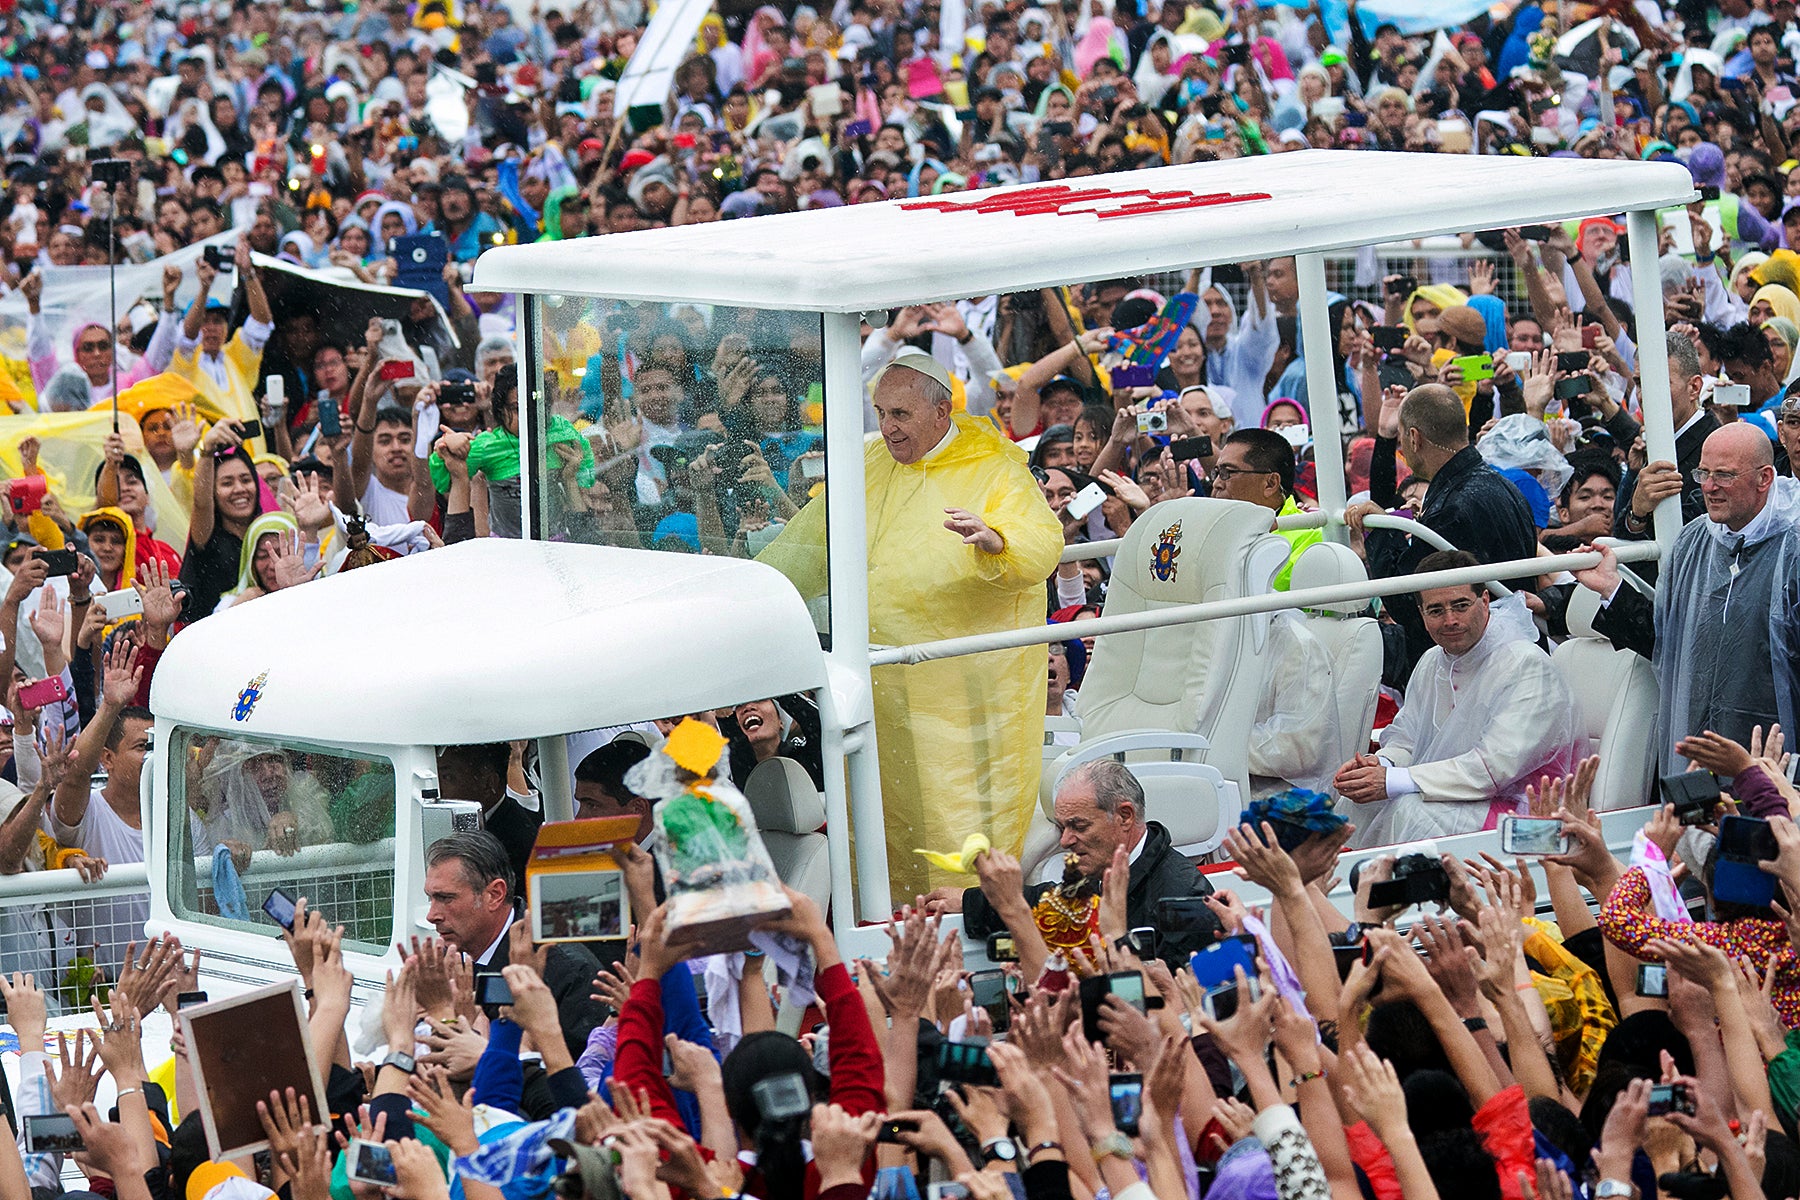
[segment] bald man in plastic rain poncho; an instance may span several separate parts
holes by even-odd
[[[865,458],[871,643],[896,645],[1039,625],[1044,621],[1044,581],[1056,568],[1063,545],[1062,529],[1027,469],[1026,455],[989,424],[953,410],[948,374],[934,357],[906,349],[875,379],[873,396],[881,434],[866,441]],[[1036,802],[1047,682],[1047,655],[1040,645],[913,665],[875,668],[873,689],[892,893],[908,900],[938,885],[967,882],[927,865],[912,849],[957,850],[969,833],[985,833],[997,848],[1017,853]],[[758,559],[784,572],[808,600],[826,592],[825,507],[823,498],[805,506]]]
[[[1705,504],[1705,516],[1686,523],[1660,568],[1653,600],[1622,582],[1615,556],[1606,548],[1598,565],[1575,576],[1603,598],[1592,627],[1619,647],[1650,657],[1660,685],[1656,743],[1660,773],[1671,774],[1688,768],[1677,748],[1682,740],[1710,730],[1748,746],[1755,729],[1777,722],[1787,731],[1800,719],[1800,679],[1800,481],[1776,475],[1771,442],[1755,426],[1737,421],[1707,435],[1694,476]]]

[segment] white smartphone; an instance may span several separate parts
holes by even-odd
[[[384,1144],[354,1138],[347,1147],[348,1160],[347,1172],[348,1178],[378,1187],[393,1187],[398,1181],[391,1154]]]
[[[1517,374],[1522,374],[1531,368],[1532,354],[1527,351],[1514,351],[1508,353],[1505,358],[1507,365]]]
[[[1711,403],[1722,406],[1732,406],[1741,410],[1751,406],[1750,388],[1746,385],[1735,383],[1722,383],[1714,385],[1711,395]]]
[[[1106,493],[1099,483],[1090,483],[1079,491],[1069,502],[1066,510],[1069,516],[1078,519],[1084,519],[1106,499]]]
[[[1569,847],[1569,839],[1562,831],[1562,822],[1556,818],[1541,818],[1506,815],[1500,820],[1501,846],[1503,853],[1516,856],[1540,856],[1565,854]]]
[[[97,598],[109,621],[118,621],[130,616],[140,615],[144,612],[142,595],[133,588],[128,587],[104,593]]]

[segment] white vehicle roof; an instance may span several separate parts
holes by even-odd
[[[954,298],[1385,242],[1435,234],[1680,204],[1696,197],[1690,176],[1681,164],[1441,154],[1304,151],[1067,180],[1060,187],[1107,194],[1034,215],[972,211],[1056,185],[1024,185],[942,197],[965,211],[944,214],[904,200],[757,218],[753,223],[723,222],[496,249],[477,260],[473,290],[557,293],[821,312],[856,312]],[[1159,193],[1158,206],[1179,205],[1185,194],[1266,194],[1267,198],[1103,219],[1094,213],[1154,199],[1144,192]]]
[[[255,600],[199,622],[173,639],[154,676],[150,705],[158,716],[184,724],[337,744],[413,745],[482,743],[558,734],[689,712],[824,685],[824,663],[808,610],[786,578],[764,565],[728,558],[501,539],[478,540],[367,567]],[[254,683],[258,696],[246,717],[233,718],[241,694]]]

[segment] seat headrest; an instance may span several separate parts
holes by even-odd
[[[1566,623],[1571,637],[1604,638],[1592,625],[1599,611],[1601,598],[1597,593],[1586,587],[1578,585],[1571,590],[1566,610]],[[1629,583],[1621,583],[1620,587],[1630,587]]]
[[[1269,533],[1272,519],[1268,509],[1250,503],[1212,498],[1184,498],[1159,502],[1135,519],[1114,559],[1111,587],[1126,590],[1155,604],[1186,604],[1219,597],[1211,590],[1223,586],[1235,590],[1238,572],[1243,568],[1244,550]]]
[[[1351,583],[1366,582],[1368,578],[1365,565],[1348,546],[1329,541],[1321,541],[1310,546],[1295,560],[1291,576],[1291,591]],[[1359,613],[1368,607],[1368,601],[1345,601],[1332,604],[1315,606],[1320,610],[1344,614]]]
[[[757,765],[742,786],[759,829],[768,832],[795,834],[813,834],[824,824],[826,816],[821,796],[803,766],[793,759],[777,756]]]

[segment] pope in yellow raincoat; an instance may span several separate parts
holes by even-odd
[[[923,352],[907,350],[876,379],[874,398],[882,432],[865,446],[871,642],[894,645],[1039,625],[1045,618],[1045,581],[1056,568],[1063,545],[1062,529],[1028,470],[1025,453],[984,422],[952,410],[949,379],[942,366]],[[972,833],[985,833],[997,849],[1019,851],[1039,787],[1048,654],[1040,645],[908,665],[875,668],[873,689],[892,893],[904,901],[961,878],[925,862],[912,848],[959,846]],[[806,505],[758,559],[784,572],[808,600],[826,592],[825,514],[823,500]]]

